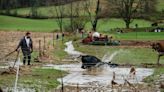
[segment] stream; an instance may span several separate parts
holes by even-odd
[[[81,69],[81,65],[79,62],[78,64],[74,64],[60,65],[46,65],[42,68],[50,68],[62,70],[69,72],[69,74],[63,78],[64,85],[75,86],[78,84],[82,86],[89,86],[89,83],[96,82],[97,82],[102,85],[107,86],[107,85],[111,85],[111,82],[113,77],[113,73],[114,71],[116,76],[115,80],[117,83],[122,84],[124,83],[124,79],[126,79],[131,83],[142,83],[142,80],[147,77],[153,74],[154,70],[153,69],[139,68],[136,69],[136,74],[134,78],[133,78],[129,76],[130,68],[112,68],[107,65],[104,65],[98,69],[94,68],[93,70],[87,70]],[[61,79],[59,79],[57,80],[61,81]]]
[[[111,68],[109,65],[105,64],[100,67],[91,69],[88,70],[88,69],[85,70],[81,68],[82,63],[77,62],[77,63],[70,64],[66,64],[58,65],[48,64],[42,67],[45,68],[49,68],[61,70],[67,71],[69,74],[64,77],[63,76],[63,80],[64,86],[75,86],[79,85],[81,87],[93,87],[93,83],[96,83],[96,85],[107,86],[111,85],[111,82],[113,78],[113,74],[115,73],[115,82],[117,82],[119,84],[123,84],[125,83],[125,79],[129,81],[130,83],[135,84],[142,84],[143,79],[153,74],[154,70],[155,69],[141,68],[136,68],[136,73],[134,77],[130,76],[130,69],[132,68],[121,68],[117,67],[115,68]],[[65,43],[66,47],[67,46],[65,49],[66,53],[73,57],[77,57],[81,55],[87,55],[85,54],[75,50],[74,45],[73,47],[72,41]],[[124,51],[120,50],[119,51],[115,51],[115,52],[111,54],[107,53],[102,58],[102,62],[111,62],[114,57],[119,53],[121,53]],[[61,82],[61,78],[57,80]]]

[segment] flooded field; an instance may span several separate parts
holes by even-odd
[[[113,51],[112,53],[110,52],[104,53],[104,57],[101,57],[102,65],[90,68],[90,69],[81,69],[82,63],[80,59],[79,56],[84,55],[88,55],[86,54],[76,50],[73,45],[71,41],[66,43],[66,48],[62,50],[66,52],[71,59],[75,60],[72,62],[67,59],[65,59],[68,64],[67,63],[66,65],[64,60],[62,64],[50,64],[50,62],[46,62],[45,64],[40,66],[41,68],[38,70],[42,69],[44,70],[49,69],[53,71],[58,70],[62,70],[67,72],[69,74],[61,74],[64,72],[59,72],[53,75],[57,75],[60,76],[56,78],[59,83],[60,81],[61,85],[60,86],[53,87],[52,89],[48,89],[48,92],[158,92],[157,88],[152,87],[142,81],[147,77],[150,76],[155,72],[153,68],[146,68],[138,67],[136,66],[134,75],[130,74],[132,67],[122,67],[124,66],[111,67],[109,64],[110,61],[113,65],[116,62],[112,59],[119,54],[119,53],[124,54],[125,50],[121,49]],[[19,80],[19,71],[17,71],[15,76],[15,73],[14,75],[14,79],[12,82],[13,87],[6,87],[4,88],[2,87],[5,92],[17,90],[17,92],[36,92],[36,89],[30,86],[25,85],[20,83]],[[8,68],[13,66],[15,62],[10,62],[8,63],[6,62],[0,65],[0,69],[8,69]],[[16,62],[15,67],[16,69],[19,65],[21,68],[20,70],[24,72],[28,72],[29,71],[23,71],[24,69],[27,70],[29,69],[31,72],[30,67],[26,67],[22,66],[22,62]],[[37,85],[37,90],[40,90],[37,92],[47,92],[47,90],[42,89],[40,89],[44,87],[44,85],[35,84],[29,84],[33,86]],[[50,78],[54,79],[54,77],[50,77],[48,73],[43,73],[47,76],[42,79],[48,80]],[[31,74],[29,73],[29,76],[38,76],[37,74]],[[39,77],[41,77],[44,75],[40,75]],[[65,76],[63,77],[61,79],[61,76]],[[26,73],[22,75],[26,75]]]
[[[105,65],[99,69],[94,68],[90,70],[85,70],[80,68],[81,66],[81,64],[71,64],[69,65],[48,65],[43,67],[46,68],[51,68],[63,70],[67,71],[71,74],[69,74],[63,78],[63,81],[65,85],[75,85],[80,84],[78,85],[83,85],[87,86],[90,82],[97,82],[102,85],[111,85],[111,83],[113,76],[113,72],[115,72],[115,77],[116,75],[115,81],[120,84],[123,84],[125,79],[126,79],[131,83],[142,83],[142,81],[144,78],[153,74],[153,69],[139,68],[136,69],[136,75],[134,77],[130,77],[129,72],[130,72],[130,68],[110,68],[109,66],[105,66]],[[60,82],[60,79],[59,80]]]
[[[106,53],[102,58],[102,62],[104,62],[105,63],[99,67],[93,67],[89,69],[82,69],[81,67],[82,63],[65,64],[59,65],[48,64],[42,67],[45,69],[48,68],[63,70],[68,72],[69,74],[62,78],[58,79],[64,86],[64,88],[62,87],[64,92],[134,92],[134,90],[138,89],[139,85],[145,85],[145,82],[144,84],[143,79],[153,74],[154,70],[153,69],[143,68],[136,68],[135,72],[136,71],[135,75],[131,75],[130,73],[131,67],[124,67],[126,68],[120,67],[113,68],[108,65],[109,64],[104,64],[113,61],[112,60],[113,58],[114,57],[119,53],[124,51],[121,50],[117,51],[113,52],[115,53]],[[69,55],[73,57],[77,57],[81,55],[82,53],[78,51],[76,51],[71,41],[69,42],[67,42],[66,45],[67,46],[65,50]],[[150,92],[149,90],[145,90],[145,88],[148,89],[148,87],[146,87],[141,90],[145,92]],[[116,84],[114,84],[116,88],[113,87],[113,82]],[[127,82],[129,86],[125,86]],[[120,90],[122,91],[117,91]]]
[[[125,79],[126,80],[132,84],[143,84],[142,80],[146,77],[152,75],[154,70],[153,69],[139,68],[136,69],[136,75],[132,77],[132,76],[129,75],[130,69],[131,68],[112,68],[107,65],[104,65],[98,68],[93,68],[89,70],[87,70],[81,69],[81,65],[79,62],[78,64],[60,65],[47,65],[42,68],[50,68],[63,70],[69,72],[69,74],[67,76],[63,77],[63,82],[64,86],[68,86],[77,87],[75,86],[79,85],[77,86],[81,88],[86,87],[84,88],[89,87],[93,88],[94,87],[98,89],[100,88],[98,87],[107,87],[112,86],[111,82],[113,78],[113,72],[115,72],[115,82],[119,84],[119,85],[123,85],[125,83]],[[57,80],[61,82],[61,79],[59,79]],[[105,92],[107,91],[103,91],[101,92]],[[87,91],[90,92],[92,91]],[[95,92],[97,92],[96,90]]]

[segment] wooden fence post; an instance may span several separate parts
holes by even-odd
[[[55,36],[54,31],[53,33],[53,47],[55,47],[55,42],[54,44]]]
[[[80,92],[79,88],[79,84],[77,84],[77,92]]]
[[[46,37],[44,35],[44,50],[46,50]]]
[[[41,40],[39,40],[39,57],[43,56],[42,55],[41,46]]]

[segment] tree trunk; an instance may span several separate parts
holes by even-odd
[[[59,27],[60,25],[60,31],[63,32],[63,26],[62,17],[61,19]]]
[[[125,20],[126,26],[126,28],[129,29],[130,27],[130,22],[128,21],[126,22]]]
[[[93,31],[96,31],[97,25],[97,23],[98,19],[96,17],[95,20],[92,26],[93,26]]]
[[[96,12],[95,10],[96,14],[96,15],[92,25],[93,26],[93,30],[96,31],[97,24],[98,20],[98,16],[100,9],[100,0],[97,1]]]

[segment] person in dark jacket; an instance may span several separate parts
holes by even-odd
[[[24,57],[23,60],[23,64],[25,65],[26,64],[26,60],[28,60],[28,65],[30,65],[31,59],[31,54],[33,51],[33,44],[30,34],[31,36],[30,32],[27,32],[25,35],[20,41],[17,47],[16,51],[18,51],[21,46],[21,49]]]
[[[56,36],[56,40],[60,39],[59,38],[59,34],[57,32]]]

